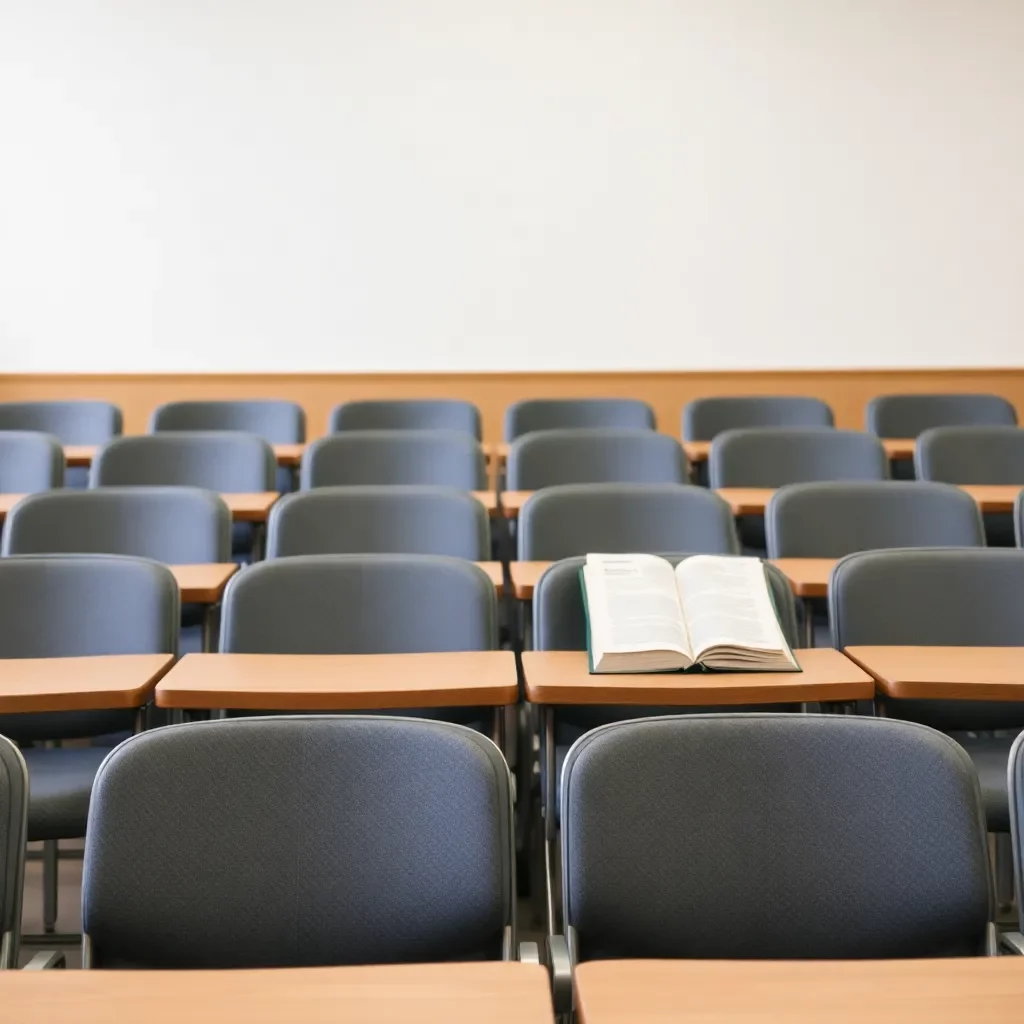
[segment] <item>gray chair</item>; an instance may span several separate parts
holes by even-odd
[[[959,484],[999,485],[1006,484],[1024,485],[1024,430],[1014,426],[970,427],[937,427],[926,430],[917,439],[914,462],[916,476],[920,479]],[[1014,542],[1013,517],[1005,513],[986,513],[984,517],[989,543],[995,546],[1012,546]]]
[[[576,399],[531,399],[518,401],[506,409],[504,420],[504,439],[510,442],[527,433],[555,429],[580,429],[602,428],[655,430],[655,413],[649,404],[640,400],[627,398],[580,398]]]
[[[837,558],[857,551],[887,548],[984,546],[985,535],[977,503],[962,490],[949,485],[906,481],[793,483],[777,490],[767,505],[765,516],[768,557]]]
[[[84,967],[239,968],[508,959],[516,955],[512,799],[508,768],[496,746],[479,734],[452,724],[360,715],[248,719],[175,726],[136,736],[113,751],[98,772],[89,820],[83,874]]]
[[[486,461],[479,443],[469,434],[447,430],[390,430],[352,431],[333,434],[315,441],[304,452],[299,480],[303,490],[327,486],[386,485],[429,485],[469,491],[484,489],[487,485]]]
[[[545,488],[530,497],[521,509],[517,524],[518,560],[555,560],[595,552],[609,553],[682,551],[716,554],[738,554],[739,543],[731,510],[725,501],[705,489],[682,484],[633,485],[629,484],[570,484]]]
[[[123,419],[121,409],[110,403],[101,401],[73,400],[68,401],[9,402],[0,404],[0,430],[43,432],[56,437],[61,445],[100,445],[123,432]],[[65,475],[65,486],[80,488],[86,487],[88,480],[88,470],[81,468],[69,468]]]
[[[784,428],[813,427],[830,427],[835,424],[831,408],[821,400],[811,397],[758,395],[748,396],[711,397],[693,400],[684,407],[682,417],[682,432],[684,439],[691,441],[710,441],[727,429],[778,427]]]
[[[1012,846],[1014,881],[1014,889],[1017,894],[1024,894],[1024,732],[1013,742],[1008,761],[1008,780],[1010,827]],[[1017,903],[1018,933],[1003,936],[1017,953],[1024,952],[1024,900],[1018,895]]]
[[[914,549],[862,552],[845,557],[835,566],[829,590],[829,609],[834,647],[862,645],[983,646],[1024,646],[1024,618],[1019,611],[1024,594],[1024,551],[1003,549],[963,548],[959,549]],[[1006,780],[1007,758],[1013,735],[1024,727],[1024,705],[1013,702],[958,700],[886,700],[882,703],[889,717],[920,721],[951,733],[968,751],[978,770],[990,832],[1007,832],[1009,825]]]
[[[332,409],[328,421],[328,432],[379,430],[451,430],[469,434],[479,442],[482,435],[481,416],[478,408],[471,402],[453,399],[407,399],[403,400],[364,400],[341,403]]]
[[[1000,396],[992,394],[894,394],[878,396],[871,400],[866,408],[866,426],[868,431],[884,438],[916,438],[931,427],[950,426],[1014,426],[1017,422],[1016,412],[1012,404]]]
[[[992,903],[984,818],[976,776],[963,749],[942,734],[918,725],[846,715],[712,715],[665,718],[616,724],[589,733],[567,754],[562,783],[562,849],[564,917],[574,961],[622,958],[793,959],[864,959],[974,956],[993,952]]]
[[[38,492],[60,487],[64,484],[65,460],[62,445],[56,437],[43,433],[26,431],[2,430],[0,434],[0,493],[15,494]]]
[[[306,436],[305,414],[301,406],[289,400],[260,399],[256,400],[191,401],[170,402],[157,407],[152,414],[149,425],[150,432],[179,431],[239,431],[260,436],[272,444],[292,444],[305,442]]]
[[[12,509],[7,518],[2,546],[2,555],[78,553],[116,554],[148,558],[170,564],[222,563],[231,560],[231,516],[228,507],[216,492],[188,487],[105,487],[84,491],[54,491],[27,496]]]
[[[396,485],[379,487],[323,487],[284,497],[271,509],[268,525],[267,557],[328,554],[366,554],[381,553],[443,555],[477,561],[488,560],[490,552],[489,516],[481,503],[469,493],[437,487]]]
[[[730,430],[718,434],[712,443],[709,458],[709,477],[712,488],[731,487],[777,488],[786,484],[819,481],[850,480],[882,480],[887,478],[887,461],[883,446],[877,438],[864,433],[828,428],[753,428]]]
[[[22,898],[24,882],[25,853],[29,792],[29,779],[24,759],[14,743],[0,735],[0,970],[14,969],[18,962]]]
[[[682,484],[687,482],[686,458],[677,439],[648,430],[606,428],[588,429],[552,429],[522,435],[509,446],[506,470],[506,487],[510,490],[534,490],[560,484],[620,483],[647,484]]]
[[[1015,499],[1013,517],[1016,546],[1024,548],[1024,490],[1022,490]]]
[[[234,431],[169,431],[164,433],[119,438],[102,446],[91,465],[90,486],[191,486],[222,492],[247,493],[271,491],[274,487],[276,462],[271,445],[260,436]]]
[[[0,558],[0,673],[3,658],[54,658],[99,655],[159,653],[176,654],[179,616],[179,591],[174,576],[166,566],[147,560],[120,556],[63,554]],[[54,929],[57,913],[57,876],[58,840],[83,837],[93,777],[107,750],[96,746],[44,747],[40,742],[107,735],[133,727],[136,715],[129,711],[0,714],[0,733],[22,743],[32,743],[23,750],[31,781],[27,840],[44,842],[44,923],[48,933]]]

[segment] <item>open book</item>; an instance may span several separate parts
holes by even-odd
[[[696,665],[729,671],[801,671],[779,623],[761,560],[734,556],[690,556],[676,566],[659,556],[640,554],[608,555],[589,554],[581,575],[587,622],[591,673],[634,673],[679,671]]]

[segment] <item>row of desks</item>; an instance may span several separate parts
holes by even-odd
[[[137,708],[153,700],[158,707],[180,710],[340,711],[429,707],[499,707],[515,704],[519,697],[516,656],[507,650],[358,655],[188,654],[175,663],[173,656],[161,654],[3,660],[0,688],[0,713]],[[526,698],[537,705],[639,705],[694,706],[794,703],[844,703],[873,699],[877,692],[891,698],[916,699],[1024,700],[1024,648],[890,647],[853,646],[842,652],[828,647],[796,650],[802,672],[748,673],[679,673],[592,675],[583,651],[525,651],[522,661]]]
[[[142,1018],[157,1024],[220,1024],[227,1021],[267,1024],[288,1020],[317,1024],[347,1020],[367,1022],[425,1021],[460,1024],[484,1020],[497,1024],[553,1024],[553,1013],[544,969],[513,962],[219,971],[89,971],[3,972],[0,976],[0,1003],[10,1021],[74,1021],[78,1024],[132,1024]],[[977,1020],[998,1024],[1017,1019],[1024,994],[1024,960],[1018,957],[847,962],[767,961],[631,960],[586,962],[576,968],[574,980],[580,1024],[619,1024],[636,1020],[659,1021],[698,1020],[706,1024],[748,1024],[785,1021],[882,1022],[916,1019],[938,1024]]]

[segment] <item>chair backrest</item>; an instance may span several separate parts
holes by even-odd
[[[99,445],[122,432],[123,420],[121,411],[117,406],[101,401],[40,401],[36,402],[0,402],[0,430],[18,430],[43,432],[54,436],[64,445]]]
[[[692,441],[710,441],[721,432],[732,429],[770,427],[830,427],[835,424],[831,408],[819,399],[801,396],[732,396],[701,398],[687,403],[682,413],[682,430],[684,439]]]
[[[852,554],[842,559],[833,570],[828,598],[833,647],[857,645],[952,646],[1024,646],[1024,616],[1019,612],[1024,595],[1024,552],[1017,549],[949,548],[872,551]],[[906,700],[885,702],[905,716],[947,729],[991,729],[1024,726],[1024,706],[1016,702],[953,700]]]
[[[921,726],[881,719],[823,715],[718,714],[648,719],[611,725],[589,732],[570,749],[563,766],[561,810],[564,917],[578,961],[611,958],[804,959],[895,958],[980,955],[985,949],[991,910],[986,828],[977,776],[966,752],[948,737]]]
[[[1024,548],[1024,490],[1022,490],[1015,500],[1013,514],[1015,539],[1018,548]]]
[[[918,478],[955,484],[1024,484],[1024,429],[1013,426],[1001,427],[941,427],[931,428],[918,435],[915,451],[915,473]]]
[[[897,481],[863,482],[792,483],[777,490],[766,507],[765,524],[769,557],[838,557],[858,551],[884,548],[985,546],[984,524],[976,502],[961,489],[945,484]]]
[[[687,481],[686,457],[677,439],[650,430],[596,429],[551,429],[523,435],[509,446],[506,471],[506,485],[509,490],[533,490],[560,484],[608,483],[681,484]]]
[[[90,486],[132,486],[143,485],[199,487],[222,492],[250,493],[274,490],[276,462],[271,445],[258,435],[234,431],[202,432],[168,431],[157,434],[125,437],[109,442],[98,451],[91,468]]]
[[[176,653],[179,621],[179,590],[174,576],[167,567],[151,560],[113,555],[65,554],[16,556],[0,559],[0,658],[28,658],[147,653]]]
[[[98,771],[90,808],[83,875],[83,928],[89,967],[236,968],[497,959],[514,946],[514,835],[509,771],[494,743],[469,729],[440,722],[366,716],[289,716],[178,725],[141,734],[118,746]]]
[[[305,442],[306,427],[304,410],[296,403],[288,400],[260,399],[256,400],[191,401],[170,402],[157,407],[152,413],[149,426],[150,432],[169,431],[239,431],[254,434],[273,444],[292,444]]]
[[[187,487],[106,487],[83,491],[60,490],[31,495],[16,504],[7,517],[2,542],[3,555],[78,553],[118,554],[149,558],[169,564],[199,564],[231,561],[231,514],[226,504],[216,492]]]
[[[512,441],[524,434],[535,431],[568,428],[656,429],[655,415],[650,405],[640,400],[625,398],[587,398],[583,399],[530,399],[517,402],[506,409],[504,420],[504,437],[506,441]]]
[[[545,488],[530,497],[521,509],[516,530],[519,560],[553,560],[596,552],[607,553],[685,551],[694,553],[737,554],[740,549],[733,516],[727,502],[706,489],[683,484],[570,484]]]
[[[542,574],[535,587],[533,598],[533,645],[536,650],[585,650],[587,645],[587,625],[578,573],[587,560],[583,556],[562,559],[551,566]],[[795,599],[788,578],[772,565],[765,563],[764,568],[781,627],[788,643],[793,647],[799,646]],[[674,564],[685,558],[686,554],[664,555]]]
[[[892,394],[878,396],[871,400],[866,407],[866,429],[880,437],[899,438],[915,438],[929,428],[943,426],[997,425],[1014,426],[1017,422],[1016,412],[1012,404],[1000,396],[992,394]]]
[[[490,558],[490,532],[488,514],[483,505],[467,492],[435,487],[397,485],[378,487],[324,487],[289,495],[279,500],[271,510],[268,525],[267,558],[302,555],[395,553],[443,555],[476,561]]]
[[[18,941],[21,925],[21,910],[24,875],[29,787],[27,768],[18,747],[5,737],[0,736],[0,971],[17,967]]]
[[[58,439],[52,435],[30,431],[2,430],[0,434],[0,493],[15,494],[36,492],[61,487],[64,481],[65,459],[62,446]]]
[[[1008,784],[1010,831],[1012,843],[1014,875],[1014,893],[1024,893],[1024,733],[1020,733],[1012,745],[1008,762]],[[1017,898],[1018,928],[1024,930],[1024,904]]]
[[[305,556],[269,560],[249,566],[229,581],[224,597],[219,650],[226,652],[299,654],[390,653],[496,649],[498,640],[497,601],[493,582],[481,568],[464,560],[439,556],[378,554]]]
[[[330,486],[383,485],[427,485],[467,490],[481,490],[487,486],[486,462],[480,444],[469,434],[447,430],[389,430],[359,431],[351,430],[324,437],[308,445],[302,459],[300,481],[301,489]]]
[[[792,483],[838,480],[885,480],[888,474],[888,462],[883,446],[877,438],[864,433],[828,428],[755,428],[731,430],[719,434],[712,443],[709,458],[709,478],[711,487],[778,487]]]
[[[352,430],[452,430],[468,434],[479,441],[482,435],[481,416],[478,408],[471,402],[453,399],[408,399],[404,400],[366,400],[345,402],[334,407],[329,416],[328,429],[331,433]]]

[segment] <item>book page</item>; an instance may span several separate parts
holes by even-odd
[[[681,602],[695,657],[699,660],[702,654],[713,648],[730,648],[751,651],[784,652],[791,658],[789,648],[781,629],[769,591],[762,562],[755,558],[728,556],[693,556],[682,561],[676,568],[676,576]]]
[[[666,560],[650,555],[601,555],[589,554],[583,571],[586,584],[592,643],[596,660],[598,654],[639,652],[657,650],[675,651],[692,661],[690,640],[684,623],[673,567]]]

